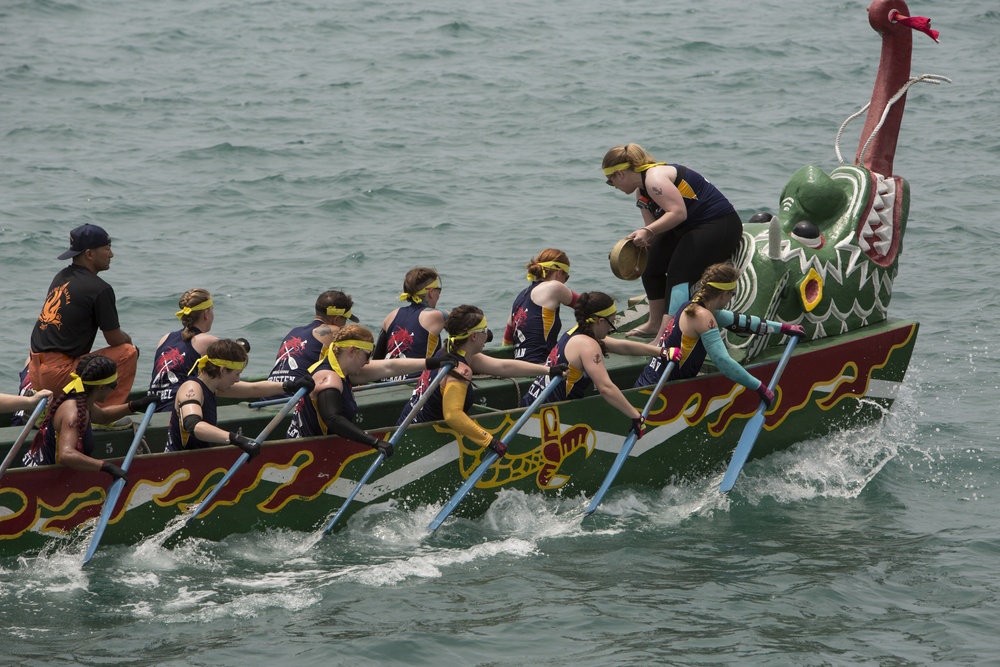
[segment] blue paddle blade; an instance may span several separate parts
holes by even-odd
[[[732,489],[746,462],[764,425],[765,419],[764,414],[766,407],[762,399],[756,412],[746,425],[727,469],[720,487],[720,493],[728,493]],[[788,363],[798,340],[797,336],[790,337],[782,356],[768,385],[769,390],[774,390],[780,377]]]
[[[390,439],[390,444],[395,446],[407,428],[413,421],[439,385],[453,368],[453,364],[443,364],[434,379],[428,386],[402,423]],[[322,530],[322,536],[330,533],[337,522],[363,486],[386,458],[380,451],[378,456],[344,502],[338,511]]]
[[[597,492],[585,510],[585,516],[593,513],[602,501],[614,480],[628,458],[631,451],[638,439],[638,435],[633,432],[626,439],[614,462]],[[641,414],[644,418],[648,417],[654,403],[660,394],[667,380],[673,371],[676,363],[672,361],[667,364]]]
[[[491,449],[480,464],[428,526],[429,532],[434,532],[443,522],[471,490],[488,469],[500,456]],[[563,377],[557,377],[550,380],[546,386],[509,431],[502,438],[502,443],[507,444],[527,421],[530,417],[549,397],[562,381]]]
[[[87,564],[95,554],[121,493],[125,486],[125,480],[116,479],[109,488],[96,528],[82,562],[83,566]],[[149,405],[139,426],[122,465],[122,469],[127,472],[130,467],[146,429],[151,420],[156,408],[156,403]]]

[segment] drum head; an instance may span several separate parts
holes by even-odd
[[[647,261],[647,250],[636,246],[631,239],[625,238],[616,243],[609,255],[611,269],[615,276],[624,280],[634,280],[639,278],[645,269]]]

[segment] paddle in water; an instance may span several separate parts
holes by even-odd
[[[429,532],[434,532],[452,512],[499,457],[496,451],[491,450],[486,452],[481,463],[473,472],[428,526]],[[520,418],[500,441],[506,446],[535,411],[546,401],[548,397],[564,379],[560,376],[551,379],[539,395],[525,411]]]
[[[250,458],[250,453],[243,452],[226,474],[191,515],[187,519],[183,525],[186,526],[205,509],[207,509],[216,495],[229,480]],[[266,438],[271,432],[293,408],[298,401],[306,394],[306,388],[302,387],[295,393],[265,427],[255,440],[258,445],[262,444]]]
[[[116,479],[109,487],[99,520],[89,546],[83,558],[82,564],[86,565],[95,554],[116,505],[119,497],[126,484],[126,479]],[[121,467],[126,473],[129,469],[147,428],[157,407],[155,402],[147,406],[144,416],[135,433],[134,438]]]
[[[450,364],[444,364],[434,379],[428,386],[402,423],[390,439],[388,444],[395,446],[408,426],[415,418],[437,388],[454,366]],[[324,536],[330,533],[334,526],[363,486],[386,458],[380,450],[376,459],[356,485],[338,511],[322,530]]]
[[[639,437],[636,431],[632,430],[624,442],[614,462],[597,492],[585,510],[585,516],[593,513],[602,501],[618,473],[623,466]],[[647,418],[655,401],[658,397],[675,366],[675,362],[671,361],[666,367],[645,406],[641,414],[643,421]]]
[[[767,408],[766,402],[762,399],[756,412],[746,425],[738,443],[720,486],[720,493],[726,493],[731,491],[750,454],[765,421],[764,413]],[[781,375],[788,363],[799,338],[798,336],[790,336],[784,352],[768,385],[768,389],[773,392]]]
[[[48,398],[43,396],[36,404],[31,414],[14,444],[13,444],[4,460],[0,466],[0,476],[1,478],[13,461],[27,437],[36,420],[46,405]]]

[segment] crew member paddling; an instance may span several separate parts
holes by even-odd
[[[208,346],[219,338],[209,334],[214,321],[214,305],[211,294],[203,288],[195,288],[185,292],[180,298],[178,304],[180,309],[175,314],[184,328],[164,335],[160,340],[154,355],[154,362],[149,392],[158,397],[157,413],[172,410],[177,389],[188,380],[196,362],[207,353]]]
[[[549,248],[544,250],[527,264],[527,278],[532,284],[521,292],[514,301],[504,334],[503,345],[514,345],[514,358],[535,363],[543,363],[551,350],[557,343],[561,332],[560,305],[574,306],[578,295],[564,285],[569,278],[570,264],[568,256],[559,249]]]
[[[372,359],[417,358],[430,358],[441,349],[440,335],[444,325],[444,314],[436,308],[442,289],[442,281],[435,269],[427,267],[416,267],[407,272],[399,300],[408,303],[392,311],[384,318]],[[385,378],[388,381],[407,379],[418,376],[419,372],[411,375]]]

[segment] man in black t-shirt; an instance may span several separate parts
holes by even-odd
[[[113,256],[110,237],[104,229],[96,225],[86,224],[73,230],[70,235],[70,249],[58,256],[59,260],[72,258],[73,263],[57,273],[50,286],[41,312],[32,332],[29,373],[33,389],[49,389],[58,397],[76,366],[79,358],[91,352],[98,330],[102,331],[108,347],[93,351],[115,361],[118,367],[118,386],[104,403],[110,405],[125,403],[135,377],[138,353],[129,335],[122,330],[118,318],[114,289],[96,274],[108,269]]]

